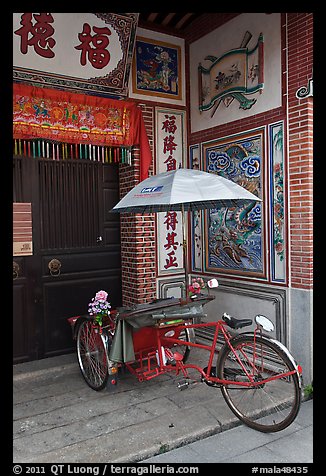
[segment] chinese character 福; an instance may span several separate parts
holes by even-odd
[[[165,115],[166,120],[163,123],[162,130],[165,130],[163,131],[168,132],[174,134],[177,129],[175,122],[176,117],[175,116],[171,116]]]
[[[80,61],[81,65],[85,66],[88,59],[91,64],[94,68],[101,69],[105,67],[109,63],[110,59],[110,54],[106,49],[109,44],[109,40],[108,36],[110,36],[112,31],[107,27],[102,28],[94,26],[93,30],[95,33],[92,37],[91,32],[91,28],[88,23],[84,23],[82,33],[78,33],[78,37],[81,42],[82,43],[74,48],[81,51],[81,56]]]

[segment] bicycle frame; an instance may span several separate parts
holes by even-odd
[[[226,386],[235,385],[239,387],[251,387],[260,386],[275,379],[285,378],[297,372],[300,376],[301,368],[299,365],[297,370],[275,374],[271,372],[272,375],[268,378],[257,382],[254,379],[255,372],[259,372],[255,365],[256,345],[256,335],[258,331],[261,335],[261,330],[257,326],[253,333],[254,337],[253,358],[248,358],[243,349],[241,351],[247,362],[250,362],[252,366],[252,375],[243,364],[240,357],[232,344],[233,337],[227,329],[227,323],[222,320],[218,321],[203,323],[188,323],[151,328],[154,332],[155,349],[151,348],[145,347],[138,352],[138,359],[135,360],[140,364],[137,368],[133,367],[134,362],[125,362],[125,365],[131,373],[135,375],[139,381],[149,380],[157,376],[167,372],[173,372],[177,375],[181,372],[186,379],[188,375],[187,369],[196,369],[201,375],[202,379],[207,381],[216,386],[224,385]],[[223,336],[226,344],[232,351],[249,381],[238,381],[221,379],[211,374],[215,354],[218,353],[216,346],[220,332]],[[202,349],[209,352],[207,367],[204,369],[198,365],[185,363],[180,359],[173,364],[165,363],[162,350],[166,346],[170,347],[174,344]],[[198,329],[206,327],[215,327],[214,336],[211,345],[201,344],[165,335],[160,335],[164,328],[170,330],[176,329],[180,332],[183,329]],[[69,322],[73,326],[77,318],[70,318]],[[107,356],[110,368],[113,364]],[[102,334],[102,328],[99,327],[99,333]],[[98,325],[92,325],[97,329]]]
[[[283,379],[297,372],[296,370],[274,375],[266,379],[256,382],[254,379],[254,372],[260,371],[255,366],[256,345],[254,343],[254,358],[249,360],[252,364],[252,375],[244,366],[238,354],[232,345],[232,336],[226,329],[227,324],[222,320],[214,322],[190,324],[190,323],[175,326],[168,326],[172,331],[173,327],[180,329],[196,329],[206,327],[215,327],[214,337],[211,345],[206,345],[178,339],[168,336],[160,336],[160,327],[156,328],[157,350],[152,352],[147,353],[146,357],[140,356],[140,368],[134,369],[130,364],[126,364],[128,369],[133,373],[140,376],[139,380],[149,380],[165,372],[173,371],[177,375],[181,372],[186,377],[188,377],[187,369],[194,369],[198,371],[204,380],[208,380],[211,383],[217,385],[236,385],[240,387],[251,387],[260,386],[272,380],[283,378]],[[213,367],[213,361],[216,351],[216,346],[220,331],[223,334],[226,344],[230,347],[243,370],[249,381],[243,381],[227,380],[219,378],[210,374]],[[197,365],[184,363],[180,360],[176,360],[176,364],[165,364],[162,349],[167,344],[177,344],[207,350],[209,354],[207,369],[206,371]],[[151,364],[151,360],[158,358],[158,366]],[[147,361],[144,367],[142,361]],[[259,331],[256,327],[254,334]],[[245,353],[242,354],[247,357]]]

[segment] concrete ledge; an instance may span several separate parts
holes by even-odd
[[[76,368],[77,358],[76,354],[73,353],[60,356],[57,356],[39,360],[24,363],[13,365],[13,381],[16,382],[23,380],[31,379],[36,378],[66,370],[70,368]]]

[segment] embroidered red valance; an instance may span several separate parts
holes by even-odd
[[[151,152],[141,110],[135,102],[111,99],[88,95],[84,95],[14,83],[13,88],[13,131],[14,139],[44,139],[73,144],[90,144],[98,146],[125,146],[140,145],[140,181],[148,177],[148,170],[152,159]]]

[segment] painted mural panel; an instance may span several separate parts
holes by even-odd
[[[286,278],[286,262],[285,221],[284,180],[284,152],[283,129],[283,121],[270,126],[269,130],[270,144],[270,197],[271,209],[270,213],[271,239],[271,280],[279,282],[285,282]]]
[[[211,118],[223,99],[225,107],[229,107],[233,100],[237,100],[241,109],[249,109],[257,102],[256,98],[251,99],[247,97],[255,92],[260,91],[263,87],[263,37],[261,34],[254,48],[250,50],[244,47],[227,51],[220,58],[210,55],[206,56],[205,60],[210,63],[209,67],[198,66],[199,80],[199,110],[203,111],[212,109]],[[247,31],[241,44],[245,44],[251,39],[252,34]]]
[[[281,58],[281,13],[268,14],[264,13],[242,13],[219,27],[211,31],[189,45],[189,76],[190,80],[191,132],[203,131],[219,125],[241,120],[281,106],[282,100],[281,79],[282,75]]]
[[[137,33],[132,64],[132,70],[129,83],[129,97],[142,101],[146,99],[150,101],[158,98],[160,103],[170,108],[174,105],[186,105],[185,93],[186,89],[185,80],[185,39],[172,35],[137,27]]]
[[[197,210],[190,213],[191,221],[191,242],[192,244],[191,248],[192,256],[191,254],[192,268],[193,271],[202,271],[202,210]],[[200,147],[198,143],[189,147],[190,168],[198,170],[202,170]]]
[[[263,204],[255,202],[246,206],[229,208],[224,207],[210,210],[205,212],[205,224],[204,228],[205,240],[205,271],[266,278],[266,274],[264,242],[264,231]],[[234,137],[230,141],[224,140],[203,144],[204,165],[207,172],[218,174],[237,183],[259,197],[263,199],[264,181],[264,157],[265,153],[264,138],[264,129]]]

